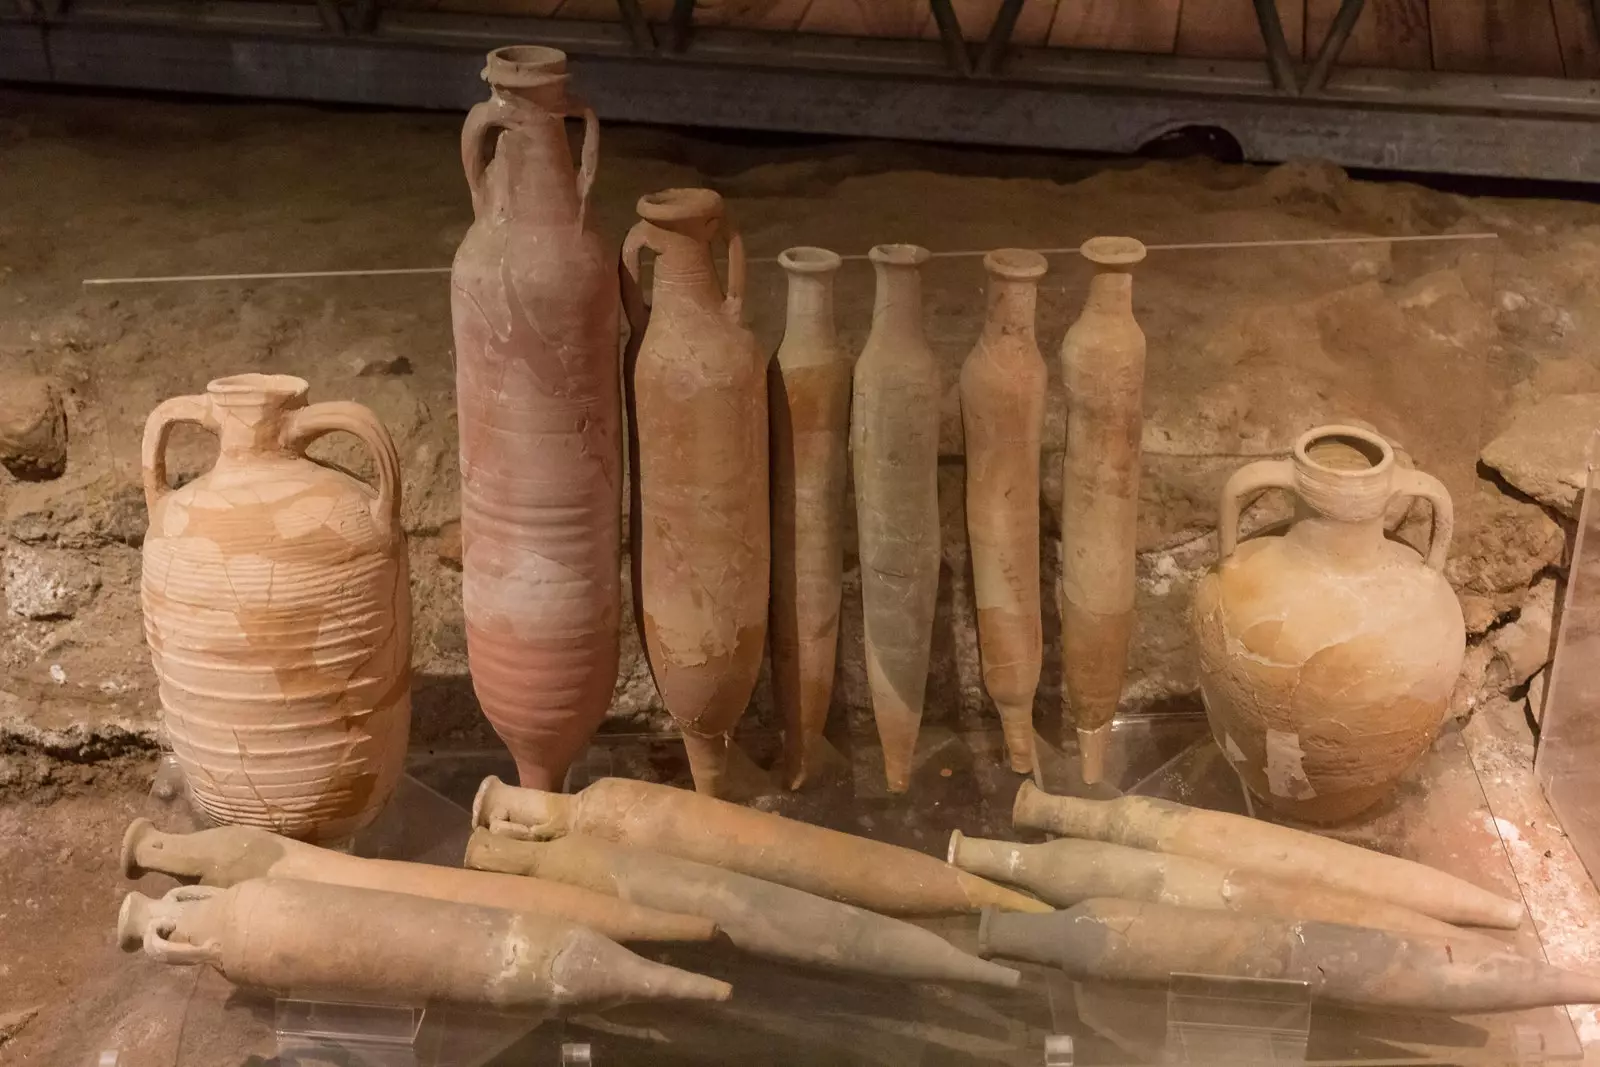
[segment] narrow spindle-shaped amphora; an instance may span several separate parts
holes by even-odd
[[[1082,253],[1096,268],[1082,312],[1062,341],[1061,360],[1067,403],[1067,438],[1063,461],[1062,561],[1061,596],[1064,684],[1079,742],[1082,775],[1090,783],[1101,781],[1112,722],[1120,700],[1134,618],[1136,530],[1146,341],[1132,311],[1132,267],[1145,257],[1144,245],[1130,238],[1100,237],[1084,243]]]
[[[1077,980],[1164,983],[1179,972],[1306,983],[1316,1001],[1393,1011],[1465,1013],[1508,1011],[1547,1005],[1590,1002],[1600,995],[1600,977],[1559,969],[1481,936],[1458,937],[1393,932],[1345,924],[1251,916],[1099,897],[1050,915],[1015,915],[987,910],[980,926],[980,954],[1055,965]]]
[[[401,776],[410,722],[410,606],[405,535],[400,524],[400,467],[393,443],[374,415],[359,404],[335,401],[307,405],[308,383],[288,375],[243,374],[212,381],[205,395],[173,398],[157,407],[146,424],[142,457],[149,526],[143,545],[142,599],[146,635],[160,687],[164,729],[197,803],[215,821],[259,826],[299,839],[344,840],[376,817]],[[177,490],[169,486],[165,453],[171,430],[179,423],[195,423],[218,435],[221,444],[213,468]],[[375,461],[377,489],[304,456],[312,441],[339,430],[360,438]]]
[[[769,881],[649,849],[631,847],[586,834],[570,834],[546,841],[528,841],[480,828],[474,831],[467,848],[465,863],[480,870],[534,876],[538,882],[614,894],[632,903],[663,907],[664,911],[698,915],[715,922],[717,929],[742,950],[782,961],[908,980],[977,982],[1009,988],[1017,986],[1018,973],[979,961],[918,926]]]
[[[1048,794],[1025,781],[1017,793],[1013,814],[1014,826],[1209,861],[1219,866],[1371,896],[1447,922],[1513,929],[1521,922],[1522,906],[1441,870],[1351,844],[1237,814],[1207,810],[1149,797],[1125,796],[1106,801]]]
[[[888,790],[903,793],[908,787],[924,704],[940,565],[940,522],[937,487],[940,386],[938,368],[924,335],[920,269],[930,253],[916,245],[879,245],[870,250],[878,281],[871,330],[854,372],[851,417],[851,449],[855,487],[867,668],[874,714],[883,750]]]
[[[770,561],[766,361],[742,317],[745,266],[741,240],[726,222],[721,196],[707,189],[675,189],[644,196],[637,202],[641,220],[628,234],[623,251],[624,304],[632,332],[627,356],[633,455],[635,603],[646,653],[662,701],[682,729],[697,790],[714,795],[741,791],[740,772],[754,769],[730,736],[750,699],[759,670],[767,621]],[[725,237],[729,260],[726,296],[719,284],[712,256],[712,241]],[[647,310],[640,286],[641,252],[655,252],[651,305]]]
[[[923,853],[667,786],[617,778],[601,778],[571,796],[510,787],[491,777],[483,783],[473,804],[473,824],[498,834],[530,840],[548,840],[579,834],[662,853],[759,878],[880,913],[899,915],[937,915],[976,911],[989,904],[1012,909],[1049,911],[1048,905],[959,870]]]
[[[210,965],[236,985],[279,995],[406,1004],[444,1002],[518,1011],[594,1008],[645,1000],[727,1000],[732,990],[726,983],[644,959],[586,927],[543,915],[380,890],[264,877],[226,888],[181,885],[157,901],[134,892],[125,897],[116,922],[119,946],[171,965]]]
[[[452,278],[462,490],[462,570],[468,657],[474,688],[486,716],[513,753],[523,785],[558,788],[568,766],[604,719],[617,670],[620,597],[621,408],[617,279],[613,262],[584,218],[596,160],[598,133],[593,113],[567,97],[566,55],[553,49],[519,45],[490,52],[485,73],[492,96],[472,109],[462,132],[462,153],[476,218],[457,252]],[[587,124],[581,167],[574,172],[563,119],[581,113]]]
[[[772,561],[771,652],[774,700],[784,720],[785,778],[791,788],[799,788],[832,753],[823,735],[833,690],[841,597],[843,524],[848,463],[849,418],[853,362],[838,342],[834,322],[833,285],[841,257],[823,248],[795,247],[782,252],[778,262],[788,275],[788,311],[784,336],[769,371],[772,472]]]
[[[966,461],[966,510],[983,680],[1001,718],[1011,769],[1026,774],[1034,767],[1032,708],[1043,662],[1039,555],[1040,457],[1048,373],[1035,339],[1035,313],[1038,279],[1049,269],[1039,252],[1006,248],[987,254],[983,263],[989,275],[988,310],[982,334],[961,369],[960,390]]]
[[[285,878],[393,892],[546,915],[578,924],[620,941],[704,941],[714,937],[714,924],[688,915],[671,914],[565,884],[422,863],[359,857],[282,837],[254,827],[216,827],[189,834],[170,834],[159,831],[146,819],[136,819],[124,835],[122,855],[123,874],[134,879],[156,871],[184,881],[222,888],[259,878]]]

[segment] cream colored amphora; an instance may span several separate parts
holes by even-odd
[[[374,820],[400,778],[409,730],[410,609],[406,544],[400,521],[400,471],[394,444],[371,411],[350,401],[307,404],[308,383],[286,375],[244,374],[212,381],[205,395],[173,398],[158,406],[148,419],[141,458],[150,521],[143,547],[142,598],[147,638],[159,683],[165,730],[199,807],[217,822],[258,826],[297,838],[337,842]],[[169,488],[165,454],[171,430],[185,421],[217,433],[221,447],[213,469],[178,489]],[[304,456],[309,443],[335,430],[357,435],[375,459],[377,489]]]
[[[1291,459],[1255,462],[1234,473],[1223,491],[1219,527],[1221,562],[1198,584],[1192,617],[1200,652],[1201,687],[1214,738],[1250,790],[1273,808],[1295,819],[1325,823],[1349,819],[1382,800],[1435,737],[1464,657],[1465,633],[1459,601],[1441,573],[1451,539],[1453,515],[1449,494],[1437,478],[1397,467],[1391,447],[1378,435],[1352,426],[1323,426],[1299,438]],[[1237,542],[1241,504],[1268,487],[1290,490],[1297,498],[1296,520],[1284,535]],[[1433,507],[1433,534],[1426,558],[1385,536],[1384,513],[1392,499],[1403,496],[1425,497]]]

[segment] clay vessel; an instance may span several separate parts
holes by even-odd
[[[768,606],[769,561],[768,438],[765,358],[741,318],[745,269],[741,238],[727,224],[720,195],[705,189],[676,189],[643,196],[636,207],[642,219],[628,233],[622,253],[624,303],[631,329],[628,358],[635,501],[633,512],[636,608],[648,661],[664,704],[681,727],[697,790],[716,796],[745,790],[740,779],[754,769],[730,737],[752,694],[762,657]],[[710,247],[719,234],[727,240],[729,263],[726,296],[719,285]],[[654,251],[653,304],[646,311],[640,286],[640,254]]]
[[[1082,776],[1089,784],[1102,781],[1112,722],[1120,700],[1133,622],[1143,386],[1146,342],[1132,311],[1132,267],[1145,257],[1144,245],[1130,238],[1102,237],[1085,242],[1080,252],[1096,267],[1083,309],[1061,344],[1061,363],[1067,402],[1067,437],[1063,460],[1061,613],[1064,685],[1079,742]]]
[[[575,833],[543,842],[517,840],[479,827],[468,842],[465,863],[470,867],[568,883],[669,911],[703,916],[743,951],[783,961],[905,980],[972,982],[1009,988],[1018,985],[1018,972],[981,961],[918,926],[757,878],[660,853]]]
[[[1040,458],[1048,374],[1035,337],[1035,311],[1038,280],[1049,268],[1042,254],[1015,248],[992,251],[983,260],[989,275],[987,316],[980,338],[961,369],[960,392],[966,463],[966,508],[981,663],[985,687],[1000,714],[1011,769],[1022,774],[1032,772],[1034,764],[1032,708],[1042,666],[1042,628],[1040,594]]]
[[[1363,894],[1273,878],[1196,859],[1087,840],[1065,838],[1034,845],[970,838],[955,830],[950,841],[948,861],[966,871],[1023,887],[1054,906],[1069,907],[1091,898],[1110,897],[1241,914],[1355,924],[1397,932],[1449,937],[1469,936],[1449,924]]]
[[[1442,484],[1425,473],[1397,468],[1391,447],[1378,435],[1349,426],[1324,426],[1306,433],[1295,444],[1292,459],[1250,463],[1230,477],[1221,499],[1219,564],[1202,579],[1195,592],[1192,619],[1200,653],[1200,687],[1215,740],[1250,790],[1272,808],[1300,821],[1326,823],[1350,819],[1383,800],[1432,741],[1443,718],[1464,657],[1465,629],[1460,604],[1442,572],[1454,525],[1450,497]],[[1236,543],[1240,509],[1250,496],[1268,488],[1288,489],[1296,496],[1296,520],[1285,535]],[[1398,496],[1421,496],[1433,505],[1433,535],[1426,561],[1406,545],[1385,538],[1384,511]]]
[[[821,764],[841,765],[842,759],[823,737],[833,689],[840,613],[852,361],[839,344],[834,326],[833,283],[841,258],[825,248],[795,247],[780,253],[779,262],[788,275],[788,311],[784,336],[768,373],[772,468],[772,596],[770,620],[773,699],[784,721],[784,775],[789,788],[800,788]]]
[[[1077,979],[1167,983],[1174,972],[1306,982],[1315,1001],[1378,1009],[1461,1013],[1508,1011],[1540,1006],[1592,1002],[1600,993],[1600,977],[1565,971],[1522,956],[1478,934],[1457,938],[1397,933],[1333,923],[1271,919],[1113,899],[1096,899],[1050,915],[1017,915],[986,911],[980,930],[980,954],[1052,964]]]
[[[1014,826],[1206,860],[1224,867],[1371,896],[1450,923],[1512,929],[1521,924],[1522,906],[1432,867],[1245,816],[1202,809],[1148,797],[1128,796],[1106,801],[1051,795],[1024,781],[1016,799],[1013,814]]]
[[[151,412],[141,452],[149,525],[143,546],[142,600],[146,635],[158,679],[166,734],[198,805],[216,822],[264,827],[294,837],[326,841],[346,839],[375,818],[400,779],[410,723],[410,606],[405,535],[400,524],[400,469],[393,442],[371,411],[350,401],[307,404],[308,383],[285,375],[243,374],[212,381],[205,395],[170,398]],[[169,488],[164,451],[171,431],[179,423],[196,423],[218,435],[221,447],[212,469],[177,490]],[[358,436],[375,461],[377,489],[304,456],[308,444],[335,430]]]
[[[515,838],[546,841],[577,833],[655,851],[759,878],[873,911],[898,915],[932,915],[974,912],[989,904],[1018,910],[1051,911],[1039,901],[958,870],[922,853],[653,783],[613,778],[601,779],[575,794],[565,795],[515,788],[490,777],[481,786],[473,806],[473,825]]]
[[[642,1000],[727,1000],[728,984],[643,959],[591,930],[551,917],[383,891],[284,879],[258,879],[227,888],[180,886],[157,901],[133,892],[124,899],[118,918],[118,940],[125,951],[138,951],[169,965],[210,964],[234,984],[281,995],[418,1004],[444,1002],[511,1010],[601,1007]]]
[[[924,336],[920,268],[930,253],[916,245],[879,245],[869,252],[878,278],[871,330],[854,372],[850,422],[868,679],[890,793],[907,790],[924,704],[940,564],[940,521],[937,486],[940,386],[938,369]]]
[[[585,219],[596,164],[598,130],[593,112],[568,99],[565,54],[550,48],[517,45],[490,52],[484,76],[493,88],[489,99],[473,106],[462,131],[461,151],[476,218],[457,252],[452,277],[462,495],[462,584],[469,666],[479,704],[515,758],[521,783],[538,788],[559,787],[567,769],[607,713],[617,670],[620,585],[621,416],[618,293],[614,262]],[[586,124],[581,168],[574,172],[563,119],[581,114]]]
[[[256,878],[290,878],[358,888],[381,889],[444,900],[536,913],[577,923],[618,941],[706,941],[715,935],[714,923],[688,914],[672,914],[564,884],[419,863],[357,857],[295,841],[251,827],[225,827],[184,834],[165,834],[141,817],[130,825],[123,838],[122,869],[127,878],[138,878],[154,870],[185,881],[223,888]]]

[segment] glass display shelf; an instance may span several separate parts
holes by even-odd
[[[1567,1013],[1559,1007],[1461,1018],[1358,1011],[1316,1003],[1298,983],[1239,981],[1205,975],[1178,975],[1156,986],[1076,982],[1049,968],[1016,963],[1025,978],[1017,990],[889,981],[773,963],[715,945],[632,947],[643,955],[732,982],[735,998],[724,1004],[631,1005],[563,1018],[510,1017],[439,1006],[391,1005],[379,1028],[391,1036],[417,1011],[414,1039],[373,1044],[349,1035],[331,1042],[284,1031],[285,1003],[236,989],[209,969],[197,974],[179,1057],[179,1067],[230,1067],[234,1064],[348,1064],[363,1067],[464,1067],[591,1063],[599,1065],[854,1064],[912,1067],[976,1064],[1124,1067],[1149,1065],[1526,1064],[1582,1059],[1581,1047]],[[910,794],[890,797],[878,783],[879,754],[868,721],[834,736],[851,767],[800,793],[774,792],[751,801],[757,807],[943,856],[950,833],[1038,841],[1043,835],[1011,831],[1010,809],[1020,777],[1006,769],[999,727],[924,728]],[[1333,832],[1332,836],[1438,867],[1513,898],[1521,894],[1462,738],[1448,728],[1394,796],[1371,817]],[[504,753],[414,755],[407,778],[383,817],[349,845],[355,853],[459,865],[473,791],[486,773],[514,780]],[[1108,774],[1124,791],[1258,816],[1197,714],[1119,720]],[[569,789],[610,774],[688,784],[681,744],[670,736],[602,735],[569,777]],[[1118,789],[1082,783],[1071,749],[1041,738],[1039,781],[1052,792],[1112,797]],[[963,949],[977,948],[976,915],[923,921]],[[162,828],[183,829],[198,824],[178,789],[170,802],[151,801]],[[1542,953],[1531,922],[1517,932],[1493,932],[1529,956]],[[778,739],[753,731],[740,739],[761,763],[775,754]],[[162,891],[156,878],[143,891]]]

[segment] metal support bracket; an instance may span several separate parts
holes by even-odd
[[[638,0],[617,0],[618,7],[634,48],[638,52],[650,53],[656,51],[656,43],[653,33],[641,8]]]
[[[1009,45],[1025,0],[1003,0],[994,22],[985,41],[976,66],[976,73],[983,76],[994,76],[1002,73],[1009,51]],[[1594,0],[1599,5],[1600,0]]]
[[[964,76],[971,76],[973,72],[972,64],[958,16],[950,0],[928,0],[930,5],[948,61],[951,67]]]
[[[1253,0],[1258,23],[1267,51],[1267,63],[1274,85],[1279,91],[1289,95],[1298,95],[1299,81],[1294,62],[1290,54],[1275,0]]]
[[[1347,42],[1364,8],[1365,0],[1342,0],[1340,5],[1329,27],[1309,72],[1300,87],[1301,95],[1313,95],[1321,92],[1325,86],[1339,55]]]
[[[669,18],[669,27],[668,50],[674,53],[682,53],[688,48],[692,31],[692,23],[696,0],[675,0]]]

